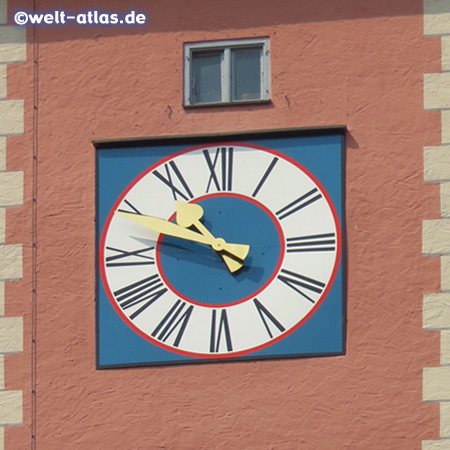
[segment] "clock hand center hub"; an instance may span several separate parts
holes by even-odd
[[[213,250],[218,251],[219,251],[223,250],[226,243],[226,241],[222,238],[215,238],[212,244],[212,246]]]

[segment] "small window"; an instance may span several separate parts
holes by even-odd
[[[245,102],[266,101],[270,99],[269,41],[267,38],[230,41],[223,41],[189,44],[185,44],[185,73],[184,102],[185,106],[238,103]]]

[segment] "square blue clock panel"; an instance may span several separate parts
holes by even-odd
[[[343,130],[335,129],[312,135],[297,131],[176,139],[158,139],[143,141],[97,143],[97,364],[99,368],[343,354],[345,350],[344,253],[344,159]]]

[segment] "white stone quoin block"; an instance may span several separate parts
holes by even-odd
[[[449,144],[450,142],[450,110],[443,110],[441,113],[441,128],[442,144]]]
[[[17,136],[23,134],[24,130],[24,104],[22,100],[2,100],[0,103],[0,135],[9,136]]]
[[[450,441],[423,441],[422,444],[422,450],[450,450]]]
[[[427,220],[423,221],[422,246],[422,251],[425,256],[433,256],[450,255],[450,219],[444,219],[442,220]]]
[[[22,408],[23,402],[22,395],[22,391],[0,391],[0,425],[17,425],[21,424],[23,419]]]
[[[423,328],[427,330],[436,330],[445,329],[450,327],[450,294],[443,294],[428,294],[424,296],[423,305]]]
[[[443,218],[450,218],[450,182],[445,182],[441,183],[441,213]]]
[[[424,180],[428,182],[449,181],[450,179],[450,146],[433,147],[424,147]]]
[[[442,73],[433,73],[424,75],[424,108],[427,110],[436,110],[448,108],[450,107],[450,72],[444,72]]]
[[[441,333],[441,365],[450,365],[450,329],[446,329],[448,330],[442,330]]]
[[[23,205],[23,191],[24,181],[23,172],[0,172],[0,207],[15,207]]]
[[[0,353],[6,354],[7,353],[18,353],[23,351],[23,317],[0,317]]]
[[[440,406],[440,415],[441,421],[440,434],[441,438],[450,438],[450,402],[442,402]]]
[[[0,137],[0,172],[6,170],[6,138],[4,137]]]
[[[427,402],[450,401],[450,366],[444,366],[442,367],[425,367],[423,373],[423,400]]]
[[[22,261],[22,245],[7,245],[5,246],[0,246],[0,260],[3,264],[0,264],[0,281],[13,281],[20,280],[23,274]]]
[[[444,34],[450,34],[450,0],[424,0],[424,35],[429,36]]]
[[[7,66],[4,64],[0,64],[0,100],[6,98],[7,94]]]
[[[0,63],[6,64],[26,62],[26,27],[12,26],[8,26],[4,27],[0,27]]]

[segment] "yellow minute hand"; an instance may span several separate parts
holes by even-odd
[[[223,238],[215,238],[205,227],[200,227],[196,224],[199,229],[200,233],[193,231],[171,222],[155,217],[138,214],[116,211],[116,213],[128,218],[156,232],[175,237],[203,244],[210,245],[216,252],[225,252],[229,254],[221,253],[223,259],[228,268],[232,273],[237,271],[243,267],[243,261],[247,255],[250,247],[247,245],[227,243]]]
[[[216,239],[201,234],[182,227],[171,222],[155,217],[119,211],[116,211],[116,213],[128,218],[156,232],[175,237],[203,244],[214,246]]]

